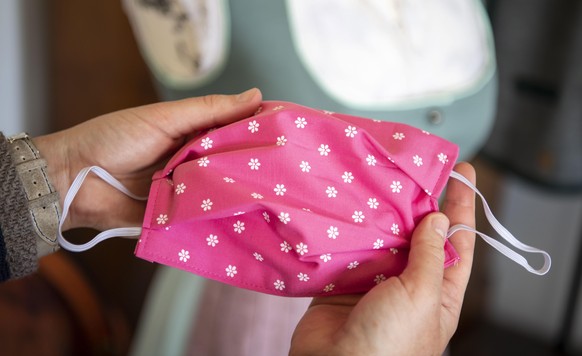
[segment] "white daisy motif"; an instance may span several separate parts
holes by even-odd
[[[371,209],[377,209],[379,205],[379,203],[376,198],[369,198],[367,203]]]
[[[352,138],[357,134],[357,128],[352,126],[347,126],[349,127],[345,129],[346,136]]]
[[[186,185],[183,183],[179,183],[175,188],[175,193],[178,195],[184,193],[185,189],[186,189]]]
[[[395,235],[399,235],[400,230],[398,224],[394,223],[393,222],[391,229],[392,233]]]
[[[301,255],[303,255],[307,253],[308,251],[308,247],[307,245],[303,243],[300,243],[296,245],[296,252]]]
[[[276,111],[281,110],[285,107],[284,106],[280,105],[275,107],[271,110]]]
[[[245,212],[243,211],[239,211],[235,213],[234,212],[233,216],[237,216],[245,214]]]
[[[231,178],[227,177],[225,177],[223,178],[225,182],[230,183],[235,183],[235,180]]]
[[[165,214],[160,214],[156,219],[157,223],[161,225],[166,224],[166,223],[168,220],[168,216]]]
[[[189,251],[183,249],[178,253],[179,257],[179,260],[183,262],[187,262],[190,257],[189,252]]]
[[[333,291],[333,290],[335,286],[333,283],[331,283],[327,285],[324,288],[324,292],[329,292]]]
[[[423,133],[427,135],[431,135],[431,133],[425,130],[422,130],[422,134]]]
[[[446,164],[448,161],[448,157],[447,155],[443,153],[439,153],[438,155],[438,159],[441,163]]]
[[[286,144],[287,140],[285,137],[286,136],[279,136],[281,137],[277,137],[277,143],[275,143],[279,146],[284,146]]]
[[[421,157],[417,155],[416,154],[413,158],[413,163],[417,166],[419,167],[423,165],[423,161]]]
[[[352,182],[354,179],[354,177],[352,173],[347,171],[343,173],[342,178],[345,183],[352,183]]]
[[[229,266],[225,269],[227,276],[232,278],[238,273],[237,270],[236,266],[228,265]]]
[[[431,196],[432,194],[432,192],[427,189],[424,190],[427,195]]]
[[[373,247],[373,249],[379,249],[384,246],[384,241],[382,239],[378,239],[374,242]]]
[[[335,113],[332,111],[327,110],[323,110],[323,113],[327,115],[331,115]]]
[[[401,181],[393,181],[389,188],[391,188],[393,193],[400,193],[400,192],[403,188],[403,187],[400,182]]]
[[[276,188],[275,186],[274,190],[277,196],[283,196],[285,193],[287,189],[286,189],[284,184],[276,184]]]
[[[403,133],[397,132],[398,133],[394,133],[393,138],[396,140],[402,140],[406,137],[405,136]]]
[[[279,290],[281,291],[285,289],[285,285],[284,281],[278,280],[277,279],[274,283],[275,289]]]
[[[213,144],[213,140],[208,137],[205,137],[201,142],[201,146],[206,150],[210,148],[212,148]]]
[[[212,209],[213,202],[209,199],[207,199],[202,201],[201,207],[204,211],[208,211]]]
[[[327,231],[328,237],[331,239],[335,239],[339,236],[339,232],[338,228],[334,226],[330,226]]]
[[[331,260],[332,258],[331,254],[329,253],[325,254],[320,255],[320,259],[321,259],[325,262],[327,262]]]
[[[214,247],[219,243],[218,237],[216,235],[210,234],[206,239],[207,242],[209,246]]]
[[[257,261],[262,262],[264,259],[262,255],[257,252],[254,252],[253,255]]]
[[[249,165],[251,170],[259,170],[261,164],[257,158],[251,158],[248,164]]]
[[[352,269],[354,269],[358,267],[359,263],[358,261],[353,261],[352,263],[351,261],[347,268],[351,270]]]
[[[245,230],[245,226],[244,222],[243,222],[236,220],[238,221],[234,224],[233,225],[234,231],[240,234]]]
[[[292,250],[292,247],[288,242],[284,241],[284,242],[280,244],[281,250],[282,251],[286,253],[287,253]]]
[[[307,282],[309,280],[309,276],[307,274],[303,273],[299,273],[297,276],[300,281]]]
[[[326,144],[321,144],[318,150],[321,156],[328,156],[331,151],[328,145]]]
[[[303,173],[304,172],[309,172],[311,168],[311,167],[308,162],[304,161],[302,161],[300,165],[300,167]]]
[[[267,212],[263,212],[263,217],[266,221],[267,222],[269,223],[270,221],[270,217],[268,213]]]
[[[286,224],[290,222],[291,220],[289,214],[290,213],[281,212],[278,217],[280,221],[284,224]]]
[[[259,126],[261,125],[254,120],[249,123],[248,130],[252,132],[250,133],[255,133],[259,131]]]
[[[297,127],[298,128],[304,129],[307,124],[307,122],[305,118],[301,117],[297,117],[296,121],[295,119],[295,123]]]
[[[208,158],[207,157],[203,157],[199,159],[198,159],[197,163],[198,163],[200,167],[206,167],[208,166],[210,162]]]
[[[377,284],[379,284],[385,281],[386,281],[386,277],[382,274],[380,274],[375,276],[374,281]]]
[[[394,253],[392,254],[396,254],[398,253],[398,249],[396,248],[390,248],[390,252]]]
[[[335,187],[329,186],[328,186],[326,190],[326,194],[327,194],[329,198],[333,198],[337,197],[338,192]]]
[[[259,199],[259,200],[264,198],[261,194],[254,192],[250,194],[252,195],[251,196],[255,199]]]
[[[365,217],[362,211],[354,211],[352,217],[354,221],[354,222],[358,223],[362,223]]]
[[[366,159],[367,163],[367,164],[371,166],[375,166],[377,162],[376,158],[373,155],[369,154],[368,155]]]

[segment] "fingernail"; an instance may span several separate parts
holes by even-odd
[[[446,231],[448,231],[449,226],[449,222],[447,218],[441,215],[437,215],[439,216],[435,216],[432,220],[431,225],[436,232],[445,240],[446,240]]]
[[[257,90],[256,88],[252,88],[250,89],[245,91],[237,95],[237,101],[242,102],[250,101],[256,94]]]

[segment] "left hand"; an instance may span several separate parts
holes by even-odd
[[[213,95],[170,102],[159,103],[123,110],[98,117],[66,130],[35,138],[34,141],[42,156],[47,160],[49,177],[60,195],[61,207],[69,186],[82,168],[95,165],[104,168],[132,192],[147,197],[153,174],[184,144],[186,140],[198,131],[227,124],[249,116],[260,106],[261,94],[257,88],[238,95]],[[75,199],[62,230],[78,227],[86,227],[102,230],[118,227],[141,226],[146,202],[136,201],[119,192],[90,173]]]

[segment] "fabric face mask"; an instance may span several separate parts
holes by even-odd
[[[365,292],[390,277],[401,273],[406,266],[412,231],[424,215],[438,210],[438,199],[450,177],[462,180],[476,191],[469,181],[452,170],[458,155],[457,146],[439,137],[404,124],[380,121],[321,111],[285,102],[264,102],[259,112],[250,118],[203,134],[186,144],[168,163],[165,168],[154,175],[142,228],[113,229],[102,233],[86,245],[75,246],[58,236],[63,248],[78,251],[86,249],[105,239],[115,236],[140,236],[135,252],[137,257],[170,266],[239,287],[276,295],[304,297]],[[495,248],[533,273],[544,274],[550,269],[550,258],[547,253],[520,243],[493,216],[485,205],[490,222],[510,244],[521,250],[542,254],[546,262],[540,270],[533,269],[522,256],[497,241],[466,226],[458,225],[451,227],[448,236],[461,229],[476,232]],[[92,171],[124,191],[122,186],[99,167],[89,167],[81,172],[67,196],[63,210],[63,220],[75,194],[87,174]],[[446,267],[457,263],[459,256],[447,239],[444,245]]]

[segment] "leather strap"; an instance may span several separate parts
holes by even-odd
[[[59,199],[58,194],[50,182],[46,171],[47,163],[41,156],[37,148],[35,147],[28,134],[23,133],[7,138],[15,167],[18,174],[23,184],[29,203],[29,209],[37,237],[37,255],[41,257],[46,255],[59,249],[57,241],[57,231],[60,214]]]

